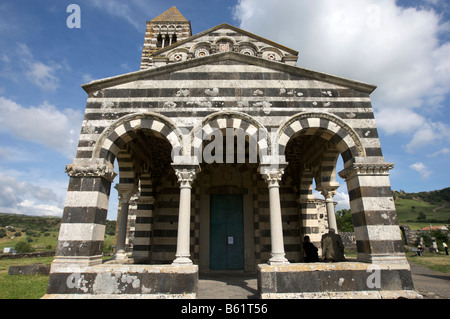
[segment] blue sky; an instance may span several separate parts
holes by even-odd
[[[299,51],[298,66],[374,84],[379,86],[371,96],[385,161],[396,163],[391,173],[391,189],[412,192],[440,189],[450,186],[450,95],[450,5],[444,0],[401,1],[387,0],[277,0],[235,0],[229,1],[207,0],[174,0],[170,2],[157,0],[70,0],[17,0],[0,3],[0,212],[61,216],[69,177],[64,173],[65,165],[71,163],[75,154],[87,96],[80,85],[92,80],[139,70],[146,22],[175,5],[192,24],[193,34],[226,22]],[[68,28],[66,22],[69,15],[67,8],[69,4],[78,4],[81,10],[81,28]],[[107,218],[115,219],[115,192],[111,194],[112,209]],[[344,184],[336,199],[346,201]]]

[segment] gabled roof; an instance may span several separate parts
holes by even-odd
[[[87,84],[82,85],[82,88],[88,93],[102,89],[126,83],[147,79],[150,77],[175,72],[186,69],[217,62],[231,60],[246,64],[257,66],[291,74],[346,87],[371,94],[376,88],[376,86],[362,82],[348,79],[299,67],[273,61],[266,60],[258,57],[240,54],[235,52],[229,51],[230,52],[217,53],[204,57],[175,63],[171,63],[157,68],[151,68],[103,79],[93,81]]]
[[[182,41],[177,42],[160,50],[153,52],[151,56],[156,56],[161,54],[167,51],[172,50],[177,47],[190,42],[194,40],[210,33],[216,31],[220,29],[230,29],[234,31],[255,39],[259,41],[264,42],[271,46],[275,47],[288,52],[293,55],[298,56],[298,51],[289,48],[282,45],[259,36],[231,25],[227,23],[223,23],[207,30],[203,31],[188,38]]]
[[[185,18],[175,6],[174,6],[150,21],[154,22],[189,22]]]

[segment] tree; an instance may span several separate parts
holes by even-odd
[[[339,232],[352,232],[354,231],[351,212],[349,209],[343,209],[336,212],[336,219],[337,227]]]
[[[30,243],[24,241],[20,241],[22,242],[17,243],[15,247],[15,249],[18,253],[22,253],[33,252],[34,250],[31,245]]]
[[[424,221],[426,220],[426,216],[425,213],[421,212],[419,212],[419,216],[417,218],[418,221]]]

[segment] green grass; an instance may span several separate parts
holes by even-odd
[[[450,205],[447,205],[444,207],[435,211],[432,211],[436,208],[440,207],[443,203],[431,203],[418,200],[398,198],[395,200],[395,204],[399,223],[406,223],[410,225],[412,229],[416,229],[425,227],[430,225],[429,224],[428,220],[439,220],[443,222],[439,223],[432,222],[433,225],[440,224],[446,224],[450,217]],[[418,221],[419,213],[423,212],[426,216],[426,221]]]
[[[420,257],[410,252],[406,253],[408,261],[431,269],[437,271],[446,273],[450,273],[450,255],[446,255],[443,253],[438,253],[426,252]]]
[[[0,299],[40,299],[46,292],[47,284],[49,277],[48,275],[8,275],[9,267],[15,265],[28,265],[36,263],[50,264],[54,257],[37,257],[35,258],[28,258],[6,259],[0,260]]]

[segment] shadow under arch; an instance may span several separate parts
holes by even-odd
[[[150,131],[158,137],[166,139],[171,145],[173,154],[183,154],[186,148],[183,145],[183,134],[179,127],[170,119],[162,115],[152,112],[147,112],[143,113],[136,113],[127,115],[117,120],[104,130],[98,139],[94,147],[92,158],[103,158],[112,163],[120,150],[121,146],[133,138],[128,133],[142,129]]]
[[[190,131],[190,150],[192,156],[199,156],[205,137],[210,135],[213,131],[218,129],[221,130],[229,128],[234,129],[241,130],[250,138],[254,139],[257,145],[260,156],[270,154],[272,145],[270,135],[267,130],[266,127],[252,117],[244,113],[240,112],[227,110],[213,113],[207,116],[197,125]]]
[[[277,147],[278,155],[284,155],[286,147],[289,141],[303,131],[310,129],[321,129],[330,134],[326,138],[335,144],[340,154],[342,154],[344,161],[344,165],[356,157],[366,157],[366,151],[357,133],[347,124],[341,119],[333,114],[321,112],[304,112],[293,115],[282,124],[278,130],[274,144],[276,143]]]

